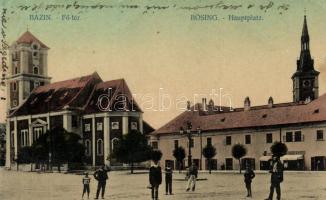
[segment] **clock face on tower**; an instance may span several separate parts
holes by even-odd
[[[311,81],[309,80],[303,80],[302,84],[303,82],[303,87],[310,87],[311,85]]]

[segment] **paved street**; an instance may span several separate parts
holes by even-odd
[[[6,171],[0,168],[0,200],[7,200],[72,200],[81,199],[82,181],[82,175],[77,175],[50,173],[42,174],[31,172],[24,172]],[[198,181],[197,187],[195,192],[185,192],[185,181],[174,181],[174,196],[164,196],[164,184],[160,188],[160,199],[172,200],[195,199],[205,200],[228,199],[232,200],[245,199],[245,190],[243,182],[243,176],[235,173],[233,174],[217,173],[211,174],[200,174],[200,178],[206,178],[209,180]],[[317,199],[322,200],[326,200],[326,172],[286,172],[284,182],[282,185],[283,199],[288,200],[304,199],[309,200]],[[145,188],[148,184],[148,175],[144,173],[131,175],[126,172],[110,172],[105,199],[116,199],[143,200],[150,199],[150,190]],[[253,199],[262,200],[267,196],[269,185],[269,174],[258,174],[253,182]],[[91,199],[93,199],[96,187],[95,181],[92,176],[91,187]],[[181,179],[185,175],[175,172],[174,178]]]

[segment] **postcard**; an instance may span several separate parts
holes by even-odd
[[[326,199],[326,32],[325,15],[326,4],[325,0],[246,0],[29,0],[0,0],[1,30],[0,125],[0,200],[73,200],[82,199],[181,200],[186,199],[213,200],[263,199],[268,200]]]

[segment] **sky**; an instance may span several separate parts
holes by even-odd
[[[124,78],[138,103],[143,107],[144,119],[155,128],[159,128],[182,112],[181,108],[176,105],[182,96],[188,98],[192,104],[200,102],[202,97],[210,98],[212,90],[218,91],[222,88],[222,94],[231,99],[233,107],[242,107],[245,97],[250,96],[252,106],[267,104],[268,97],[272,96],[275,103],[292,102],[292,82],[291,77],[296,68],[296,61],[300,52],[300,40],[304,15],[307,14],[311,53],[315,61],[315,69],[321,72],[319,79],[320,95],[326,92],[326,11],[326,0],[310,0],[294,1],[282,0],[266,1],[262,0],[234,1],[175,0],[159,1],[152,0],[144,1],[133,0],[125,1],[77,1],[79,8],[73,6],[74,1],[51,1],[41,4],[42,1],[10,1],[0,0],[0,7],[8,9],[7,16],[8,20],[5,40],[10,44],[20,37],[27,29],[50,48],[48,55],[48,75],[52,77],[52,82],[64,80],[90,74],[96,71],[104,81]],[[257,16],[263,20],[243,21],[229,20],[230,16]],[[154,99],[152,109],[144,109],[143,99],[149,96]],[[113,7],[99,9],[81,8],[81,5],[113,5]],[[51,20],[31,20],[30,15],[45,15],[51,15]],[[5,101],[0,103],[0,121],[5,121]],[[205,15],[218,20],[193,20],[200,15]],[[63,15],[68,16],[79,16],[79,20],[62,20]],[[231,5],[242,5],[239,9],[225,8]],[[163,110],[158,107],[162,100],[167,108]],[[169,7],[165,9],[153,9],[153,5]],[[73,5],[67,9],[60,8],[60,4],[66,7],[69,3]],[[272,5],[270,9],[265,10],[260,6]],[[171,107],[167,104],[166,98],[171,99]],[[137,8],[127,8],[127,5],[137,5]],[[287,10],[279,9],[279,6],[286,6]],[[31,6],[24,10],[19,6]],[[215,5],[211,9],[205,5]],[[254,6],[248,9],[249,4]],[[198,94],[203,94],[194,98]]]

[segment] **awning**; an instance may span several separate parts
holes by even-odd
[[[292,161],[299,160],[303,159],[303,155],[298,154],[296,155],[285,155],[280,158],[282,161],[289,161],[287,160]]]
[[[272,159],[272,156],[263,156],[258,159],[261,161],[266,161],[266,162]]]

